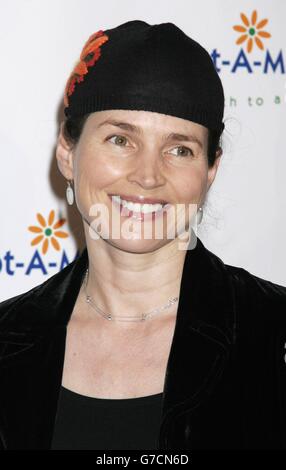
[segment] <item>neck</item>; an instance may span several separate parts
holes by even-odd
[[[138,317],[141,313],[150,311],[162,307],[168,303],[169,298],[179,297],[181,279],[186,251],[178,249],[178,240],[174,239],[166,245],[152,252],[144,253],[133,253],[121,250],[100,237],[95,240],[90,238],[87,224],[84,222],[88,255],[88,276],[86,286],[86,291],[92,298],[97,307],[106,313],[116,316],[133,317]],[[176,314],[178,302],[169,308],[158,313],[155,317],[151,317],[144,322],[117,322],[127,325],[147,323],[156,319],[167,318]],[[99,316],[95,310],[89,308],[89,316],[94,316],[96,321],[107,324],[110,329],[110,323],[116,323]]]

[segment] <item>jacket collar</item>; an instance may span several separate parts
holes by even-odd
[[[30,438],[34,447],[37,434],[38,448],[49,448],[51,441],[62,377],[65,347],[66,327],[71,316],[88,264],[88,255],[86,247],[78,258],[61,271],[40,285],[21,296],[17,302],[12,303],[6,314],[0,316],[0,345],[4,354],[0,352],[0,370],[9,368],[15,382],[12,387],[19,387],[21,394],[27,392],[26,401],[23,395],[20,404],[12,403],[11,392],[8,385],[6,392],[7,411],[7,421],[11,410],[11,424],[18,405],[17,423],[28,413],[31,426]],[[166,370],[162,407],[162,423],[160,437],[161,446],[166,436],[163,431],[174,412],[182,408],[192,409],[202,403],[222,372],[227,362],[234,339],[235,319],[235,310],[232,289],[227,268],[220,258],[208,250],[194,233],[196,240],[196,247],[187,251],[183,268],[176,324]],[[22,391],[21,376],[25,369],[25,376],[22,380],[28,380],[30,388]],[[20,429],[19,441],[25,437]],[[46,432],[35,431],[45,428]],[[15,440],[15,429],[12,425]],[[2,392],[5,395],[5,386]]]

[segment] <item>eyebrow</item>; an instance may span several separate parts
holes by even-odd
[[[130,123],[115,120],[107,119],[99,124],[98,127],[99,128],[105,125],[110,125],[115,126],[128,131],[133,132],[139,135],[142,135],[142,129],[139,127]],[[184,141],[196,143],[202,150],[203,147],[202,142],[194,136],[192,135],[186,135],[178,133],[174,133],[166,134],[163,137],[168,141],[174,141],[172,140],[180,141]]]

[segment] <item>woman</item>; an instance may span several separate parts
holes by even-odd
[[[215,178],[222,152],[220,140],[223,129],[224,94],[220,79],[207,52],[172,23],[152,25],[139,21],[130,21],[110,30],[99,31],[89,38],[67,82],[64,99],[66,120],[61,125],[56,154],[59,170],[68,182],[67,199],[69,204],[75,203],[83,219],[86,247],[79,257],[64,269],[40,285],[0,304],[0,437],[4,449],[286,449],[286,377],[285,352],[286,330],[286,288],[253,275],[242,268],[228,265],[204,247],[192,227],[201,220],[204,201]],[[123,229],[117,237],[112,231],[118,224]],[[155,230],[161,222],[160,237]]]

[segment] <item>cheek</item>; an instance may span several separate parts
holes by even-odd
[[[197,166],[194,165],[193,167],[181,174],[180,181],[178,185],[177,184],[179,198],[181,201],[188,202],[196,202],[200,200],[201,196],[204,192],[207,184],[207,168],[201,165]]]
[[[79,155],[77,159],[77,165],[75,173],[79,188],[91,190],[91,186],[94,190],[106,188],[121,176],[121,171],[113,164],[108,159],[102,152],[100,154],[98,151],[89,149]]]

